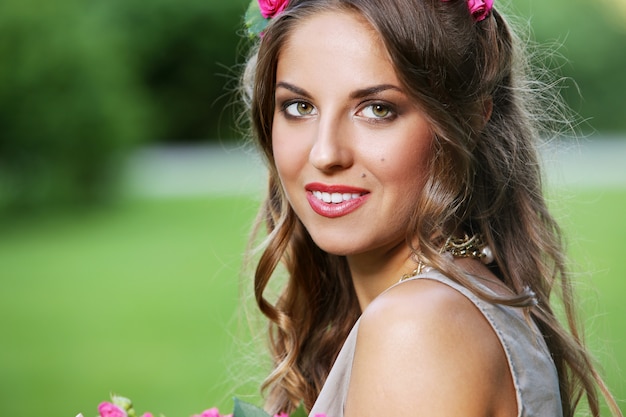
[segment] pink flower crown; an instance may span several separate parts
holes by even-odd
[[[262,37],[269,21],[283,12],[288,5],[289,0],[252,0],[245,14],[245,25],[250,38]]]
[[[493,7],[493,0],[466,0],[468,7],[470,13],[475,22],[479,22],[485,19],[490,14]],[[445,2],[450,0],[441,0]]]
[[[245,14],[245,25],[250,38],[262,37],[267,25],[271,19],[281,14],[288,6],[290,0],[252,0]],[[475,22],[480,22],[490,15],[493,5],[493,0],[466,0],[468,7],[470,13]],[[451,0],[440,0],[446,2]]]

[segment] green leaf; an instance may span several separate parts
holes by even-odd
[[[234,397],[234,404],[233,417],[271,417],[264,410],[254,405],[240,400]]]
[[[292,414],[291,412],[290,417],[308,417],[308,416],[304,408],[303,402],[302,404],[301,402],[299,406]]]
[[[112,403],[125,410],[126,411],[128,411],[133,408],[132,403],[132,401],[128,398],[115,394],[112,393],[111,396]]]
[[[266,19],[262,16],[258,2],[257,0],[252,0],[245,14],[245,25],[248,31],[248,35],[252,38],[259,36],[266,29],[269,19]]]

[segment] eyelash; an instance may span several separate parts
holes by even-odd
[[[375,102],[370,102],[362,105],[356,115],[363,114],[368,108],[372,112],[372,116],[367,116],[365,115],[361,116],[365,118],[369,121],[375,123],[379,123],[391,121],[395,119],[398,115],[397,111],[396,111],[394,106],[384,102],[377,101]],[[387,114],[383,116],[377,116],[373,115],[374,108],[375,108],[378,106],[385,110]]]
[[[359,109],[356,113],[356,115],[365,119],[371,123],[382,123],[394,120],[398,115],[395,107],[385,102],[376,101],[374,102],[367,102],[360,105]],[[295,119],[306,118],[312,115],[317,115],[316,106],[305,100],[288,100],[281,105],[280,109],[286,118]],[[310,107],[310,112],[305,114],[293,114],[295,113],[299,113],[298,108],[293,109],[293,112],[289,110],[293,105],[300,106],[304,105]],[[388,113],[386,115],[378,117],[373,114],[374,108],[379,106]],[[363,114],[368,108],[372,113],[371,117]]]
[[[281,105],[281,110],[283,114],[284,112],[285,117],[293,119],[297,119],[310,116],[311,114],[292,114],[289,110],[289,108],[295,105],[298,106],[303,105],[310,106],[312,114],[316,109],[315,106],[305,100],[289,100]],[[293,112],[298,112],[297,107]]]

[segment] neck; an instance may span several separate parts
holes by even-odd
[[[410,250],[404,241],[394,247],[372,253],[371,252],[347,256],[348,264],[351,272],[353,283],[360,307],[362,311],[380,294],[388,288],[400,280],[402,275],[410,272],[416,268],[417,264],[412,258]]]

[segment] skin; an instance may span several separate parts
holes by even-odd
[[[409,281],[381,293],[396,283],[401,275],[415,268],[405,237],[409,216],[425,180],[426,166],[431,154],[432,132],[425,116],[406,95],[382,42],[371,26],[357,14],[346,12],[326,12],[302,21],[290,36],[280,53],[277,70],[276,104],[272,138],[276,167],[289,202],[317,245],[327,252],[347,256],[360,306],[363,310],[345,413],[346,417],[393,415],[430,416],[517,416],[516,396],[505,355],[495,333],[482,315],[470,301],[450,287],[431,280]],[[341,185],[361,190],[365,196],[354,211],[335,217],[320,215],[311,204],[310,184]],[[470,273],[483,277],[490,286],[499,291],[498,281],[480,262],[464,259],[458,263]]]
[[[347,256],[359,298],[363,307],[405,273],[416,268],[405,242],[407,222],[424,179],[425,165],[429,158],[432,134],[424,116],[404,93],[387,55],[372,29],[350,14],[327,14],[305,21],[292,35],[280,53],[277,70],[276,108],[273,123],[273,144],[275,161],[286,194],[294,210],[318,246],[328,252]],[[350,214],[336,218],[327,218],[314,212],[306,198],[306,185],[313,182],[334,185],[340,184],[368,191],[367,202]]]
[[[435,281],[422,279],[407,282],[393,288],[372,302],[361,319],[345,413],[345,417],[391,415],[468,417],[477,416],[518,416],[517,403],[512,379],[503,350],[492,328],[472,303],[454,289]]]

